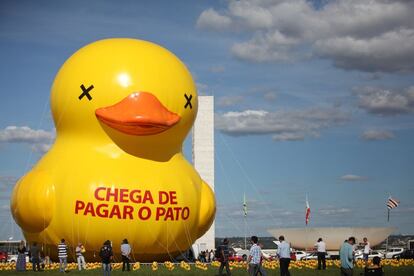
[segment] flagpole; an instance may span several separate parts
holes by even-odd
[[[309,239],[308,226],[308,222],[309,216],[308,212],[309,208],[308,195],[306,192],[305,198],[306,202],[305,219],[306,238],[307,241]],[[307,257],[308,252],[308,248],[305,247],[305,253]]]
[[[390,213],[390,209],[387,208],[387,221],[389,224]],[[387,253],[388,249],[389,236],[388,234],[386,241],[386,250],[385,250]]]
[[[390,215],[390,210],[387,206],[387,222],[389,225]],[[388,250],[389,236],[388,234],[386,241],[386,248],[385,252],[389,251]],[[388,199],[391,198],[391,194],[390,193]],[[386,252],[385,255],[386,257]]]
[[[387,216],[387,221],[389,225],[390,217],[390,213],[391,209],[398,207],[398,206],[400,202],[396,199],[391,197],[391,195],[390,193],[387,202],[387,211],[388,209]],[[386,247],[386,251],[388,251],[388,238],[387,236]]]
[[[243,199],[243,204],[244,226],[244,239],[245,251],[247,248],[247,206],[245,193],[244,192]]]
[[[244,239],[245,251],[247,248],[247,236],[246,238],[247,230],[247,221],[246,223],[247,216],[244,216],[245,227],[245,231],[243,232],[245,232]]]

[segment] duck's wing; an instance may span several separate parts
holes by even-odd
[[[19,180],[14,188],[11,199],[11,204],[10,206],[13,217],[17,223],[24,231],[34,233],[40,232],[48,226],[52,219],[54,211],[55,201],[54,187],[51,176],[46,171],[34,169]]]

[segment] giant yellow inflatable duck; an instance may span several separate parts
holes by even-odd
[[[19,180],[14,189],[11,201],[12,214],[28,241],[36,241],[52,248],[63,238],[72,246],[82,242],[90,254],[99,250],[105,240],[112,240],[115,253],[119,253],[121,241],[126,237],[132,246],[134,256],[139,260],[160,260],[170,258],[188,249],[192,243],[209,229],[215,217],[215,199],[212,191],[184,157],[182,153],[182,144],[195,119],[198,105],[196,87],[189,72],[183,63],[169,51],[153,43],[132,39],[105,39],[85,46],[68,59],[57,74],[51,90],[51,107],[57,135],[54,145],[32,170]],[[50,254],[54,255],[55,249],[50,249]]]

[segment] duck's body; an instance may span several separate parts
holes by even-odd
[[[129,240],[134,250],[134,256],[141,260],[167,259],[187,250],[195,240],[206,232],[214,219],[215,209],[214,195],[208,185],[202,181],[198,174],[183,156],[181,150],[182,140],[188,130],[179,130],[180,125],[186,128],[190,127],[195,117],[194,110],[187,110],[181,102],[181,94],[178,104],[162,102],[163,96],[155,94],[156,98],[162,99],[160,105],[175,109],[168,114],[170,122],[166,130],[152,130],[152,125],[148,126],[148,119],[143,125],[141,121],[138,130],[132,130],[130,125],[119,127],[111,116],[118,113],[112,111],[113,107],[106,108],[102,111],[102,104],[92,107],[96,114],[76,115],[73,121],[86,125],[79,127],[63,127],[60,123],[67,121],[67,115],[60,113],[73,102],[77,105],[81,99],[62,99],[52,93],[52,107],[57,128],[57,139],[51,149],[31,171],[19,181],[14,190],[11,205],[13,216],[22,229],[27,240],[39,242],[49,246],[55,246],[62,237],[71,245],[75,246],[78,242],[82,242],[90,254],[97,252],[105,240],[113,241],[115,253],[120,251],[119,245],[125,237]],[[68,79],[67,72],[60,72],[52,90],[67,88],[62,86]],[[116,100],[112,103],[109,96],[105,96],[103,101],[114,104],[131,92],[142,90],[140,87],[115,95]],[[124,42],[133,46],[148,46],[146,42],[125,40],[115,40],[115,46]],[[148,96],[152,102],[152,93],[133,94],[134,98]],[[196,95],[190,86],[184,93]],[[143,87],[150,92],[154,87]],[[125,110],[115,106],[117,112]],[[192,103],[196,112],[196,102]],[[185,119],[188,114],[194,117]],[[145,101],[144,108],[149,105]]]

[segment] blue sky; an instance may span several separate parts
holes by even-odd
[[[0,6],[0,216],[3,222],[0,227],[0,239],[21,237],[20,231],[10,218],[9,199],[14,182],[32,167],[53,141],[54,127],[49,108],[49,95],[54,76],[64,61],[79,48],[96,40],[112,37],[129,37],[152,41],[169,49],[185,62],[197,83],[199,95],[215,95],[216,119],[216,195],[218,206],[216,225],[217,236],[245,235],[242,208],[243,193],[247,194],[248,216],[248,234],[268,235],[267,228],[304,226],[305,194],[309,199],[311,210],[310,226],[387,226],[385,203],[389,193],[402,202],[392,213],[390,224],[398,227],[398,233],[414,233],[414,169],[414,77],[414,4],[407,1],[307,1],[303,0],[253,1],[17,1],[2,0]]]

